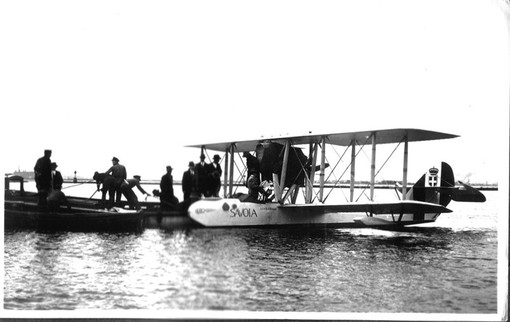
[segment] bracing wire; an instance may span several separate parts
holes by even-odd
[[[323,201],[323,203],[328,199],[331,194],[333,190],[340,181],[347,170],[352,164],[352,159],[351,161],[344,171],[340,177],[335,183],[326,196]],[[354,159],[356,159],[360,152],[364,150],[363,149],[371,137],[372,136],[369,136],[358,151],[357,152]],[[347,151],[349,147],[347,147],[346,151]],[[334,170],[333,168],[332,172]],[[344,153],[345,155],[345,152]]]
[[[403,138],[396,146],[390,154],[386,159],[382,165],[376,173],[375,172],[374,179],[384,167],[397,149],[404,140],[406,138]],[[358,201],[364,193],[367,198],[368,198],[365,193],[366,189],[370,186],[368,185],[366,185],[356,200],[357,201]]]

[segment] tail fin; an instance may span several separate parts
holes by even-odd
[[[406,195],[406,199],[439,204],[446,207],[450,202],[450,200],[472,202],[485,202],[485,196],[477,190],[461,182],[462,186],[461,188],[456,188],[453,171],[449,164],[442,162],[440,171],[434,167],[432,168],[418,180]]]
[[[440,185],[440,189],[439,204],[445,206],[449,204],[452,199],[451,194],[455,189],[455,181],[453,171],[449,164],[442,162],[441,164]]]
[[[443,206],[447,206],[451,200],[450,192],[447,191],[454,188],[455,184],[453,172],[450,166],[446,162],[441,162],[441,170],[434,167],[428,170],[414,185],[407,194],[406,199],[439,204]]]

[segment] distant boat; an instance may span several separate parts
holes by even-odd
[[[34,180],[35,178],[35,173],[32,171],[23,171],[17,170],[19,171],[15,171],[9,175],[18,176],[19,176],[25,179],[26,180]]]

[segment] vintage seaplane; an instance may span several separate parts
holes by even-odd
[[[191,205],[188,210],[189,217],[200,225],[207,227],[301,226],[398,228],[404,226],[434,222],[443,213],[451,212],[446,206],[452,201],[484,202],[486,198],[479,191],[461,182],[456,186],[452,169],[447,163],[442,162],[440,168],[433,167],[412,186],[408,187],[408,143],[413,142],[456,138],[457,135],[425,130],[405,128],[343,133],[312,134],[195,145],[189,145],[208,155],[209,150],[223,153],[223,198],[202,198]],[[376,172],[376,148],[383,144],[392,144],[396,146],[391,155],[403,144],[403,160],[402,183],[394,186],[397,196],[394,201],[382,202],[374,200],[375,178],[380,169]],[[360,202],[355,198],[356,184],[356,158],[366,145],[371,148],[370,169],[370,182],[366,188],[369,192],[368,200]],[[330,204],[326,202],[332,189],[339,188],[341,176],[331,184],[331,175],[347,153],[348,164],[342,175],[350,168],[350,181],[344,180],[344,189],[349,189],[349,196],[345,202]],[[261,182],[259,189],[264,187],[256,200],[235,193],[233,188],[242,184],[250,173],[258,176]],[[335,164],[329,164],[325,151],[344,146],[343,153]],[[306,148],[309,152],[307,157],[304,152]],[[236,173],[240,178],[233,180]],[[297,202],[300,189],[302,193]]]

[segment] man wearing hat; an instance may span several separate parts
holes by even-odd
[[[56,190],[61,190],[62,188],[63,182],[63,178],[60,172],[56,170],[58,166],[57,163],[53,162],[51,163],[52,173],[53,189]]]
[[[172,209],[172,206],[178,205],[178,199],[174,196],[173,181],[172,171],[173,169],[169,164],[166,168],[166,173],[161,177],[160,186],[161,191],[160,195],[161,209]]]
[[[207,178],[209,171],[208,172],[209,168],[208,165],[205,161],[205,155],[201,153],[200,157],[200,161],[199,163],[195,165],[195,171],[197,175],[198,183],[198,192],[200,195],[209,196],[207,192],[208,190]]]
[[[127,173],[126,169],[123,165],[119,164],[119,160],[117,157],[113,157],[112,160],[112,167],[106,171],[106,175],[111,173],[115,180],[116,200],[116,205],[120,205],[121,196],[122,194],[121,189],[121,185],[123,182],[127,177]]]
[[[182,185],[183,197],[185,203],[189,205],[191,201],[190,199],[192,195],[192,193],[196,193],[197,191],[198,183],[198,179],[195,170],[195,165],[193,161],[190,161],[188,165],[188,170],[183,173],[182,181]]]
[[[213,163],[212,163],[207,167],[209,168],[208,173],[208,195],[211,195],[217,197],[219,196],[219,192],[221,187],[221,180],[222,170],[220,164],[219,165],[220,158],[218,154],[217,154],[213,156]]]
[[[47,197],[52,189],[52,176],[51,159],[50,159],[52,152],[51,150],[44,150],[44,156],[38,159],[34,168],[35,180],[39,198],[38,205],[45,206],[47,203]]]
[[[61,191],[63,183],[63,178],[60,172],[55,169],[59,166],[54,162],[51,163],[52,173],[53,190],[48,194],[47,200],[48,208],[53,209],[59,209],[61,205],[66,205],[68,209],[72,209],[64,193]]]
[[[150,196],[150,194],[148,193],[141,187],[140,182],[141,178],[139,175],[135,175],[132,179],[128,179],[123,181],[120,188],[121,192],[123,193],[127,200],[130,207],[131,208],[135,208],[133,209],[140,210],[141,208],[138,199],[132,188],[136,186],[140,192],[144,194],[145,195]]]

